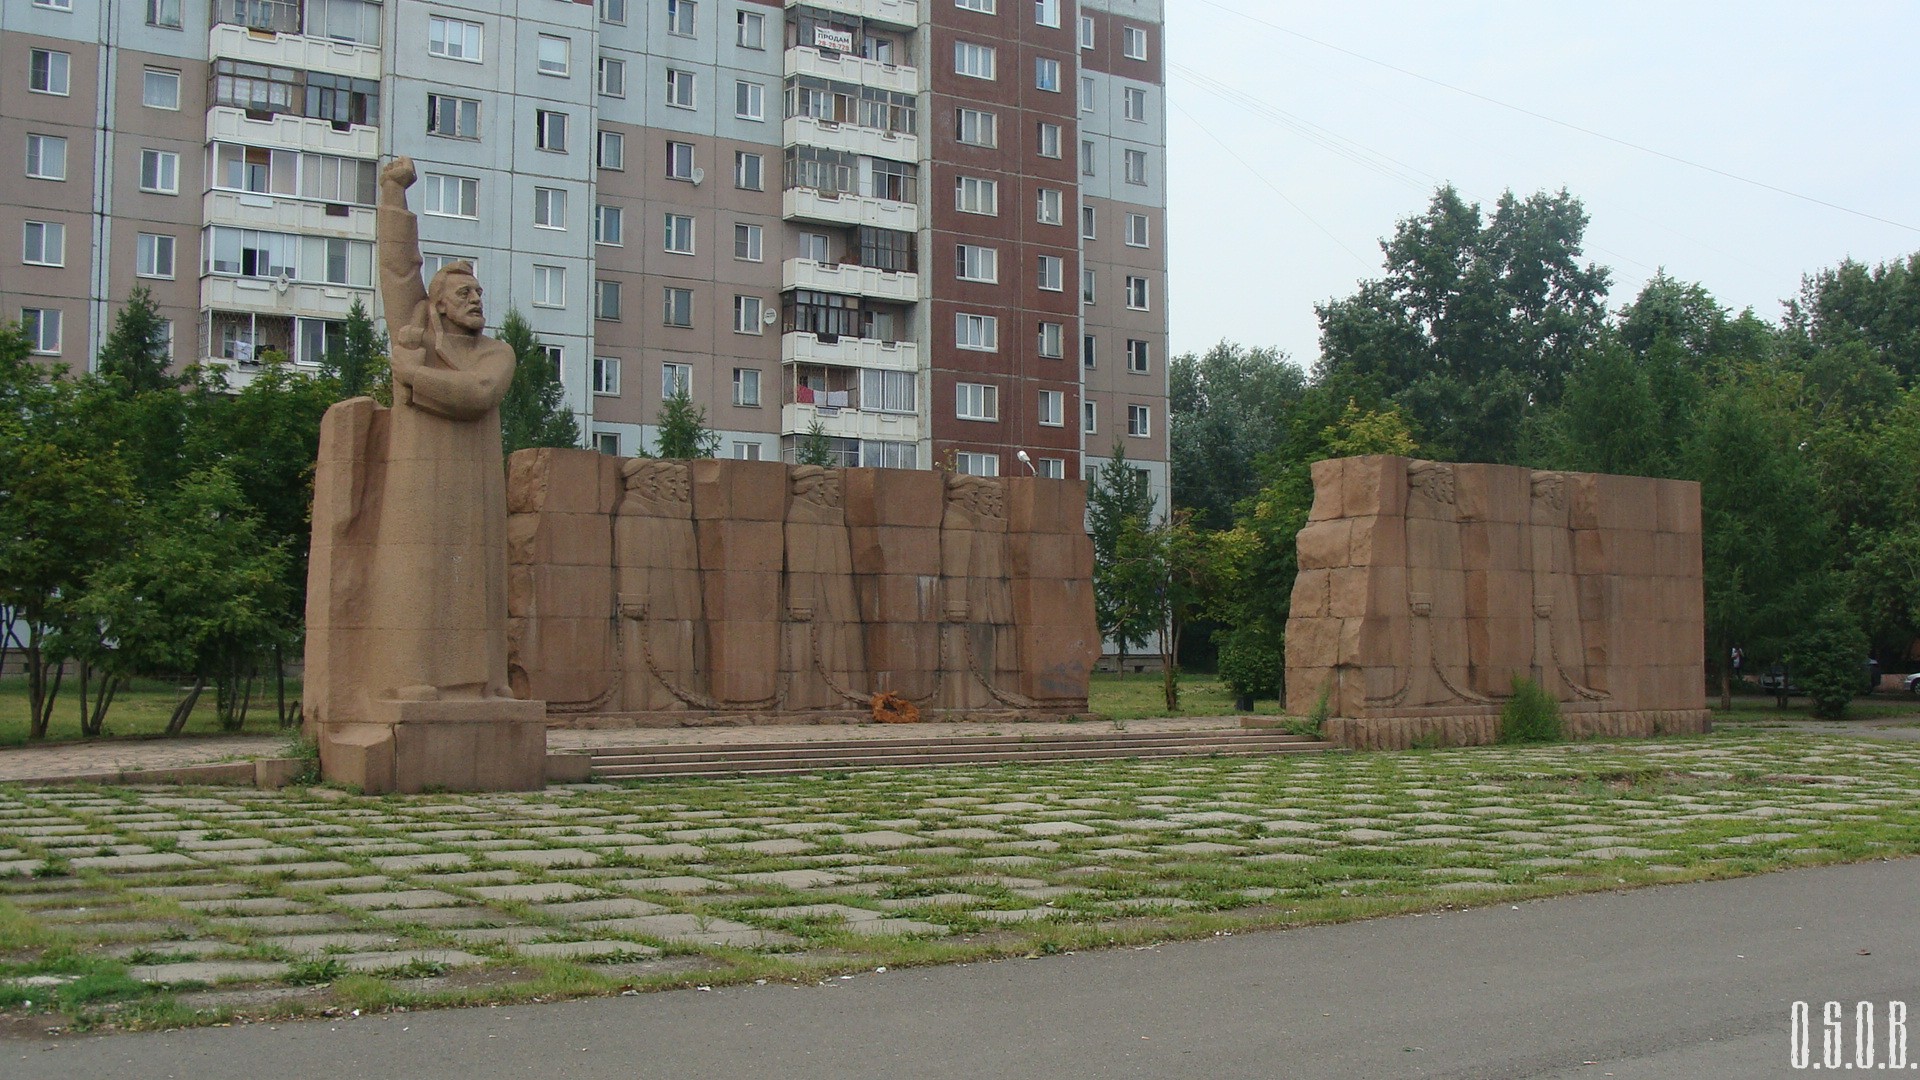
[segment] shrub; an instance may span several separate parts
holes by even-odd
[[[1803,631],[1793,645],[1789,659],[1795,683],[1808,695],[1814,716],[1826,719],[1844,719],[1852,697],[1862,689],[1868,644],[1856,620],[1843,608],[1836,605],[1822,610]]]
[[[1512,695],[1501,710],[1499,740],[1503,744],[1558,742],[1564,738],[1558,702],[1530,677],[1515,675],[1512,681]]]
[[[1279,689],[1278,676],[1281,665],[1280,651],[1266,641],[1242,628],[1237,628],[1227,634],[1219,649],[1218,673],[1223,683],[1236,695],[1251,698],[1276,697]]]

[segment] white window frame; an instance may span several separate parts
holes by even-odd
[[[1146,119],[1147,105],[1147,90],[1142,87],[1125,87],[1123,91],[1123,118],[1129,121],[1145,123]]]
[[[428,52],[430,56],[477,64],[483,61],[484,28],[480,23],[437,15],[429,15]],[[453,41],[451,32],[456,29],[460,31],[461,40],[457,43]],[[466,49],[469,35],[473,46],[472,55],[468,55]],[[438,49],[436,52],[436,31],[438,31]]]
[[[1036,219],[1039,223],[1053,225],[1062,225],[1064,212],[1064,193],[1059,188],[1041,187],[1036,192]]]
[[[1081,208],[1081,235],[1083,239],[1097,239],[1097,210],[1092,204],[1083,204]]]
[[[22,265],[59,268],[66,266],[64,257],[66,229],[65,223],[26,219],[23,223],[22,238]]]
[[[178,195],[179,189],[180,155],[176,152],[142,148],[138,181],[140,190],[144,192],[171,195]],[[154,182],[149,186],[149,162]]]
[[[597,87],[599,95],[616,98],[624,98],[626,94],[626,62],[621,58],[602,56],[597,59]]]
[[[998,409],[998,387],[993,384],[958,382],[956,386],[955,413],[957,419],[981,422],[997,422],[999,418]]]
[[[961,243],[956,246],[956,280],[998,284],[998,249],[990,246]]]
[[[1091,400],[1083,400],[1082,432],[1086,434],[1096,434],[1098,430],[1098,416],[1097,403]]]
[[[593,435],[596,450],[600,453],[609,456],[617,457],[621,456],[621,436],[619,432],[599,431]]]
[[[963,475],[999,476],[999,455],[981,452],[961,451],[954,454],[955,473]]]
[[[1040,457],[1036,461],[1036,475],[1042,478],[1065,479],[1065,459],[1059,458]]]
[[[954,59],[955,73],[960,76],[994,82],[996,77],[997,51],[993,46],[957,40],[954,44]]]
[[[1122,29],[1122,53],[1125,58],[1143,61],[1147,59],[1147,33],[1144,28],[1125,24]]]
[[[1126,306],[1129,310],[1150,311],[1150,286],[1149,279],[1143,276],[1129,275],[1126,279]]]
[[[1082,303],[1089,306],[1095,304],[1097,300],[1097,271],[1092,268],[1083,268],[1082,277]]]
[[[71,96],[71,54],[60,50],[32,48],[29,54],[29,92],[56,96]],[[40,57],[45,57],[46,78],[44,85],[34,85]]]
[[[606,321],[622,321],[622,282],[614,279],[595,279],[594,319]]]
[[[734,333],[758,336],[763,335],[764,313],[767,309],[763,298],[757,295],[736,294],[734,298]]]
[[[1097,368],[1097,355],[1098,351],[1097,336],[1093,334],[1083,334],[1082,345],[1082,361],[1085,368],[1092,369]]]
[[[1130,247],[1145,248],[1150,247],[1150,219],[1149,215],[1127,212],[1126,218],[1125,244]]]
[[[37,133],[27,133],[25,142],[26,148],[25,176],[29,178],[54,181],[66,181],[67,175],[68,141],[66,137]],[[49,166],[50,150],[57,150],[57,168]]]
[[[685,255],[692,255],[696,254],[695,239],[696,222],[692,215],[668,212],[663,215],[663,252]]]
[[[960,312],[955,315],[956,336],[955,340],[956,348],[968,351],[997,352],[997,336],[998,320],[996,316]]]
[[[532,307],[563,308],[566,304],[567,280],[567,267],[545,264],[533,264],[533,292]]]
[[[744,222],[736,222],[734,230],[734,258],[739,261],[762,262],[764,257],[764,229],[760,225]]]
[[[1131,403],[1128,406],[1127,433],[1129,437],[1144,438],[1151,438],[1151,408],[1143,404]]]
[[[693,289],[676,286],[664,286],[663,291],[663,325],[678,328],[691,328],[693,324]],[[675,317],[678,313],[676,301],[684,299],[685,321],[675,321]]]
[[[956,208],[958,212],[989,216],[998,216],[998,182],[991,179],[961,175],[956,177]]]
[[[624,171],[624,134],[604,129],[597,132],[598,140],[596,162],[597,168],[615,171]]]
[[[176,264],[177,242],[172,234],[137,233],[136,277],[172,280],[176,278]]]
[[[997,0],[954,0],[956,9],[971,11],[984,14],[995,14],[997,10]]]
[[[765,118],[764,101],[764,84],[749,80],[736,80],[736,118],[764,122]]]
[[[1082,75],[1079,79],[1079,108],[1082,113],[1089,114],[1094,113],[1097,94],[1095,78],[1090,75]]]
[[[1148,162],[1146,150],[1128,149],[1124,151],[1124,178],[1127,183],[1145,186],[1148,182]]]
[[[1036,352],[1039,357],[1049,359],[1060,359],[1064,357],[1064,324],[1051,321],[1042,321],[1038,324]]]
[[[991,111],[961,107],[956,109],[956,124],[955,133],[956,141],[962,144],[990,148],[997,147],[997,114]]]
[[[1042,291],[1060,292],[1064,290],[1064,259],[1059,256],[1042,254],[1037,257],[1036,272],[1036,287]]]
[[[620,359],[616,357],[594,356],[591,362],[591,391],[594,396],[618,396],[620,392]]]
[[[180,71],[149,67],[143,68],[142,103],[144,107],[177,112],[181,107],[182,78]],[[155,85],[164,86],[170,81],[171,85],[171,104],[165,103],[165,94],[162,90],[161,100],[157,102],[154,98]]]
[[[542,75],[565,78],[570,77],[571,69],[572,38],[560,35],[538,34],[536,42],[536,70]],[[549,59],[544,53],[551,46],[557,46],[560,54],[557,60]]]
[[[58,355],[62,352],[63,311],[57,308],[22,308],[20,322],[22,330],[28,339],[30,352],[40,355]],[[51,325],[51,335],[47,332]]]
[[[1058,159],[1062,157],[1062,127],[1058,124],[1042,121],[1037,124],[1037,152],[1040,157]]]
[[[697,34],[697,4],[692,0],[666,0],[666,33],[672,36],[687,38],[694,38]]]
[[[1060,0],[1035,0],[1035,20],[1037,25],[1054,28],[1058,28],[1060,24]]]
[[[480,136],[479,120],[480,104],[479,100],[429,92],[427,96],[428,125],[427,133],[435,137],[478,140]],[[442,126],[442,120],[451,118],[451,126]],[[462,122],[471,118],[470,127]]]
[[[664,102],[668,107],[691,110],[697,108],[697,80],[695,71],[675,68],[667,68],[665,74],[666,78]]]
[[[542,151],[563,154],[568,152],[569,134],[569,114],[563,111],[540,109],[536,111],[536,148]]]
[[[598,16],[601,21],[616,25],[625,25],[627,21],[627,0],[599,0],[598,6]]]
[[[534,190],[533,207],[533,224],[538,228],[560,231],[567,230],[568,191],[563,188],[536,186]]]
[[[737,367],[732,369],[732,403],[735,407],[750,408],[757,408],[761,407],[762,373],[759,368],[743,368]]]
[[[669,399],[681,393],[691,397],[692,365],[674,362],[663,362],[661,366],[662,382],[662,399]]]
[[[478,189],[479,181],[475,178],[458,176],[450,174],[426,173],[421,176],[424,183],[421,213],[426,215],[467,219],[478,219]],[[454,210],[450,212],[446,209],[445,195],[450,184],[456,196]],[[473,212],[464,212],[469,192],[472,196]]]
[[[1145,375],[1151,373],[1151,344],[1145,339],[1126,339],[1127,363],[1128,373]]]
[[[667,178],[692,182],[694,172],[697,168],[694,143],[669,141],[666,158]]]
[[[1078,40],[1079,49],[1090,50],[1095,47],[1096,26],[1094,16],[1082,14],[1079,17]]]
[[[765,14],[750,12],[743,10],[737,13],[736,26],[736,47],[765,51]]]
[[[1035,57],[1035,88],[1041,92],[1061,93],[1061,62],[1055,57]]]
[[[595,209],[594,240],[597,245],[616,247],[624,246],[624,208],[607,204],[598,204]]]
[[[1064,392],[1059,390],[1043,390],[1038,391],[1037,414],[1037,422],[1038,426],[1057,427],[1064,427]]]

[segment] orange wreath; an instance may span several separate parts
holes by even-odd
[[[920,718],[919,708],[911,702],[892,692],[883,692],[873,695],[871,701],[872,714],[875,721],[881,723],[918,723]]]

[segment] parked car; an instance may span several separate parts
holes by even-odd
[[[1904,687],[1909,694],[1920,696],[1920,671],[1904,677]]]

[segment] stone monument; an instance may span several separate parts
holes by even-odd
[[[333,405],[323,420],[316,475],[307,618],[305,727],[319,743],[323,776],[373,792],[526,790],[545,783],[544,703],[514,698],[508,679],[508,515],[498,407],[512,379],[516,360],[510,346],[486,337],[482,292],[469,262],[449,263],[423,287],[416,220],[405,201],[415,177],[414,164],[403,156],[382,169],[377,216],[381,295],[391,336],[393,409],[361,397]]]

